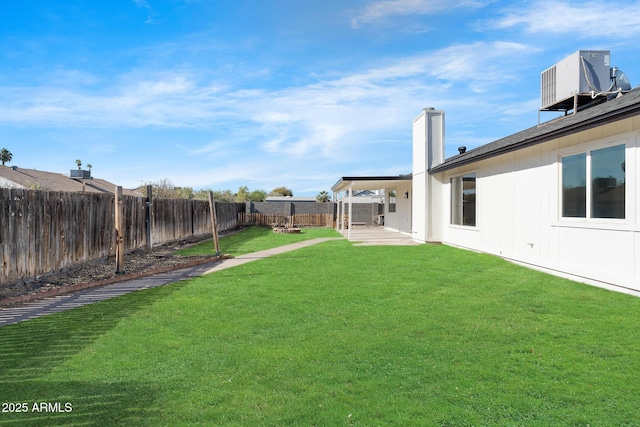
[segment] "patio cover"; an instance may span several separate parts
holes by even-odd
[[[347,239],[351,241],[352,219],[352,200],[353,190],[375,190],[392,187],[400,183],[412,182],[412,174],[406,174],[408,175],[388,176],[354,177],[343,177],[334,184],[331,189],[336,195],[343,191],[347,192],[348,196],[348,209],[349,215],[348,220]],[[342,199],[342,203],[338,203],[339,217],[341,217],[340,212],[342,206],[342,214],[344,214],[344,199]],[[342,229],[344,235],[344,223],[341,221],[338,227]],[[334,200],[338,202],[338,198],[334,196]]]
[[[333,192],[348,191],[349,189],[356,190],[376,190],[390,187],[401,182],[411,182],[412,178],[411,174],[406,175],[390,176],[355,177],[343,177],[331,187]]]

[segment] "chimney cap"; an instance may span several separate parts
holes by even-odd
[[[459,154],[464,154],[466,151],[466,146],[462,146],[458,147]]]

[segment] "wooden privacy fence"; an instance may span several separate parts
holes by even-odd
[[[115,254],[116,241],[115,232],[115,196],[111,194],[55,192],[0,188],[0,284],[22,280]],[[210,234],[212,229],[208,201],[177,199],[154,199],[150,204],[145,197],[123,196],[122,201],[125,251],[161,244],[194,236]],[[219,231],[234,229],[238,224],[238,213],[246,209],[244,204],[216,202]]]
[[[277,214],[254,213],[238,212],[238,223],[244,225],[269,226],[312,227],[335,227],[334,214],[295,214],[291,215]]]

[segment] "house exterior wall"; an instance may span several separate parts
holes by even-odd
[[[411,213],[412,205],[412,186],[410,182],[405,184],[400,184],[394,187],[386,188],[385,191],[386,195],[385,212],[385,228],[391,230],[409,234],[411,234],[412,228],[411,220],[412,212]],[[396,195],[396,205],[395,212],[390,212],[389,209],[390,205],[389,200],[390,195],[394,191]],[[409,193],[406,199],[405,197],[405,193]]]
[[[422,243],[429,241],[440,241],[442,237],[440,224],[442,216],[441,211],[428,208],[441,198],[441,185],[439,180],[428,173],[429,169],[444,162],[444,111],[429,108],[424,110],[412,122],[412,204],[408,207],[412,210],[411,227],[412,239]]]
[[[440,203],[433,203],[429,209],[442,212],[443,243],[485,252],[587,281],[592,280],[629,288],[640,290],[640,201],[637,184],[640,160],[640,118],[635,117],[582,132],[443,172],[435,175],[443,184]],[[561,157],[575,153],[625,143],[625,219],[599,219],[561,218]],[[451,178],[470,173],[476,173],[476,227],[451,225]]]

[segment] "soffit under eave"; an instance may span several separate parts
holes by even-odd
[[[386,179],[382,180],[373,179],[369,180],[346,180],[338,183],[331,188],[333,192],[348,191],[350,187],[354,190],[379,190],[379,189],[395,187],[405,184],[411,184],[412,180],[410,179]]]

